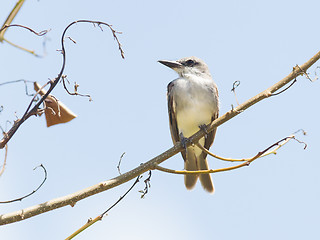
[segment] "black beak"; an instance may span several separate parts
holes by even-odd
[[[158,62],[170,68],[174,69],[181,68],[183,65],[180,63],[176,61],[163,60],[159,60]]]

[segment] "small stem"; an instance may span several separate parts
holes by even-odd
[[[30,50],[28,49],[13,43],[13,42],[10,41],[5,38],[3,38],[4,41],[13,46],[19,49],[27,52],[37,57],[39,57],[39,55],[35,53],[35,52],[34,50]]]

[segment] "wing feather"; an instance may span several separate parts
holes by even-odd
[[[175,107],[175,103],[173,93],[174,81],[173,81],[168,84],[167,89],[168,108],[169,118],[169,123],[172,140],[174,144],[180,141],[180,139],[178,127],[176,117]],[[186,154],[185,150],[181,152],[183,159],[186,160]]]

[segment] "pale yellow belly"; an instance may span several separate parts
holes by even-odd
[[[179,131],[179,133],[183,133],[183,136],[187,138],[191,136],[200,130],[198,126],[205,124],[209,124],[211,121],[212,116],[212,112],[207,108],[206,109],[197,107],[198,108],[187,108],[183,110],[180,110],[177,114],[177,123]],[[200,155],[202,151],[199,148],[195,147],[195,149],[196,155]],[[198,142],[202,145],[204,145],[204,138],[203,138]]]

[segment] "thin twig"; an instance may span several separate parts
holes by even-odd
[[[69,240],[73,238],[86,229],[98,221],[102,220],[103,217],[125,197],[134,187],[139,181],[140,179],[140,174],[136,179],[135,181],[130,188],[126,191],[124,195],[119,198],[115,203],[104,212],[93,219],[89,219],[86,224],[85,224],[80,228],[72,234],[65,239],[65,240]]]
[[[151,180],[152,171],[150,169],[149,172],[148,177],[144,180],[145,186],[144,190],[141,190],[138,192],[142,193],[141,198],[144,198],[147,193],[148,193],[149,189],[151,186],[150,182]]]
[[[34,94],[29,94],[28,89],[27,83],[34,83],[34,81],[27,80],[23,79],[19,79],[19,80],[8,81],[6,82],[0,83],[0,87],[1,86],[14,83],[23,82],[24,82],[25,86],[25,91],[27,96],[34,96]]]
[[[76,44],[76,41],[69,36],[67,38],[75,44]]]
[[[18,24],[12,24],[10,25],[4,25],[0,30],[0,32],[6,29],[7,28],[14,27],[18,27],[23,28],[28,30],[34,34],[38,36],[42,36],[46,34],[50,31],[50,29],[48,30],[43,30],[39,32],[37,32],[30,28],[26,26]]]
[[[47,179],[47,172],[44,166],[42,164],[38,166],[33,169],[34,170],[38,168],[39,167],[41,167],[43,169],[44,173],[44,178],[41,184],[34,190],[30,193],[22,197],[17,198],[12,200],[4,201],[0,201],[0,204],[16,202],[17,201],[21,201],[26,198],[32,195],[38,191],[43,185]]]
[[[318,80],[317,69],[320,69],[320,66],[317,66],[314,72],[315,76],[315,79],[311,82],[314,82]]]
[[[2,167],[0,171],[0,177],[2,175],[5,169],[6,164],[7,160],[8,147],[6,143],[5,148],[5,154],[3,163]]]
[[[48,33],[51,30],[46,30],[39,32],[37,32],[30,28],[22,25],[16,24],[12,24],[10,25],[5,23],[0,30],[0,42],[4,41],[13,46],[17,48],[27,52],[31,54],[32,54],[37,57],[41,57],[40,55],[36,54],[34,50],[30,50],[14,43],[5,38],[4,37],[3,35],[7,28],[12,27],[21,27],[30,31],[38,36],[42,36]]]
[[[62,75],[62,81],[64,88],[69,95],[77,96],[88,97],[90,102],[91,100],[92,102],[91,96],[88,94],[81,94],[77,92],[77,89],[79,85],[74,84],[76,85],[74,87],[75,91],[73,93],[69,91],[65,83],[65,79],[66,80],[69,82],[67,79],[66,75]]]
[[[121,174],[120,167],[122,159],[125,154],[125,153],[124,151],[120,157],[117,167],[119,174],[120,176]]]
[[[212,153],[205,148],[199,143],[196,143],[196,146],[200,148],[203,151],[209,155],[215,158],[225,161],[236,162],[240,162],[247,161],[247,159],[237,159],[229,158],[221,157]]]
[[[199,143],[199,142],[195,144],[195,145],[207,154],[211,156],[220,160],[232,162],[241,162],[248,161],[252,158],[243,158],[239,159],[229,158],[222,157],[215,154],[214,154],[205,148]],[[295,139],[295,137],[296,136],[292,135],[288,137],[286,137],[288,138],[281,143],[277,144],[276,148],[273,149],[267,152],[263,152],[263,154],[259,157],[264,157],[271,154],[276,154],[276,151],[281,147],[291,140],[291,139]]]
[[[294,80],[289,86],[282,90],[276,93],[271,94],[271,96],[275,96],[280,94],[286,91],[296,83],[297,81],[295,78]]]
[[[304,142],[297,140],[294,136],[290,136],[285,138],[284,138],[273,144],[264,150],[260,152],[259,152],[253,157],[249,159],[243,159],[239,160],[244,162],[240,164],[230,167],[229,167],[218,169],[203,170],[191,171],[181,170],[183,171],[170,169],[159,166],[155,166],[155,169],[165,172],[169,173],[178,174],[190,175],[203,174],[214,173],[228,171],[234,170],[245,166],[249,166],[251,162],[263,156],[265,156],[271,154],[270,150],[275,147],[277,146],[279,147],[280,145],[283,146],[283,144],[287,143],[290,139],[294,139],[298,142],[304,144],[304,148],[305,150],[307,146]],[[232,160],[228,160],[226,161],[230,161]],[[208,154],[210,153],[209,151]],[[226,159],[221,159],[224,160]]]
[[[235,81],[233,84],[233,88],[231,90],[234,94],[237,104],[238,106],[239,104],[239,102],[237,98],[236,92],[236,88],[239,87],[240,83],[240,81]]]
[[[5,148],[5,152],[3,164],[0,171],[0,177],[1,177],[5,169],[6,164],[7,160],[8,146],[6,143]],[[7,134],[6,133],[2,127],[0,125],[0,128],[2,132],[3,135]],[[3,108],[0,108],[0,112],[1,112]]]
[[[12,42],[5,38],[3,38],[3,40],[12,46],[21,50],[29,53],[35,56],[36,57],[40,57],[38,58],[42,57],[42,56],[36,53],[35,50],[31,50],[21,46]]]

